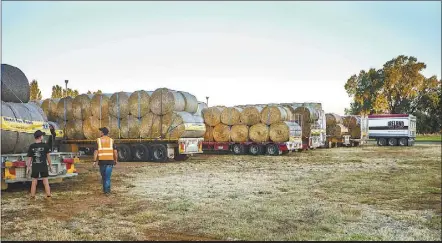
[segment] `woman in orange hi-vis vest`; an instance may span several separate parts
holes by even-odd
[[[105,127],[99,129],[101,133],[101,137],[97,139],[97,146],[94,153],[94,162],[93,166],[95,167],[98,162],[100,169],[100,173],[102,177],[103,192],[107,195],[111,194],[110,193],[111,183],[111,177],[113,166],[118,164],[117,157],[118,159],[116,147],[114,143],[113,139],[108,136],[109,130]]]

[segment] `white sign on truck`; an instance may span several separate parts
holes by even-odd
[[[379,115],[368,115],[369,123],[369,139],[376,139],[378,146],[398,146],[413,146],[416,136],[416,117],[412,115],[404,114],[383,114]]]

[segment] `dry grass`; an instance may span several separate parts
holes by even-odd
[[[419,145],[414,147],[400,148],[387,148],[371,146],[359,148],[343,148],[302,152],[280,157],[225,156],[201,155],[184,162],[163,164],[145,163],[127,163],[115,169],[112,180],[115,195],[109,198],[101,196],[98,172],[93,170],[86,164],[81,164],[81,176],[54,186],[54,201],[48,204],[41,198],[32,204],[26,199],[27,191],[22,187],[16,187],[2,195],[2,239],[17,240],[47,239],[68,240],[295,240],[439,240],[441,236],[441,164],[440,145]]]

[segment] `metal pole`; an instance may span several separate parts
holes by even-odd
[[[65,96],[66,98],[68,93],[67,86],[69,81],[67,80],[65,80]]]
[[[208,102],[209,98],[207,95],[206,100],[206,104],[208,107]]]

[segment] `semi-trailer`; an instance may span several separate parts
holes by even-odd
[[[378,146],[413,146],[415,141],[416,135],[416,117],[412,115],[406,114],[378,114],[374,115],[368,115],[369,138],[376,140]]]

